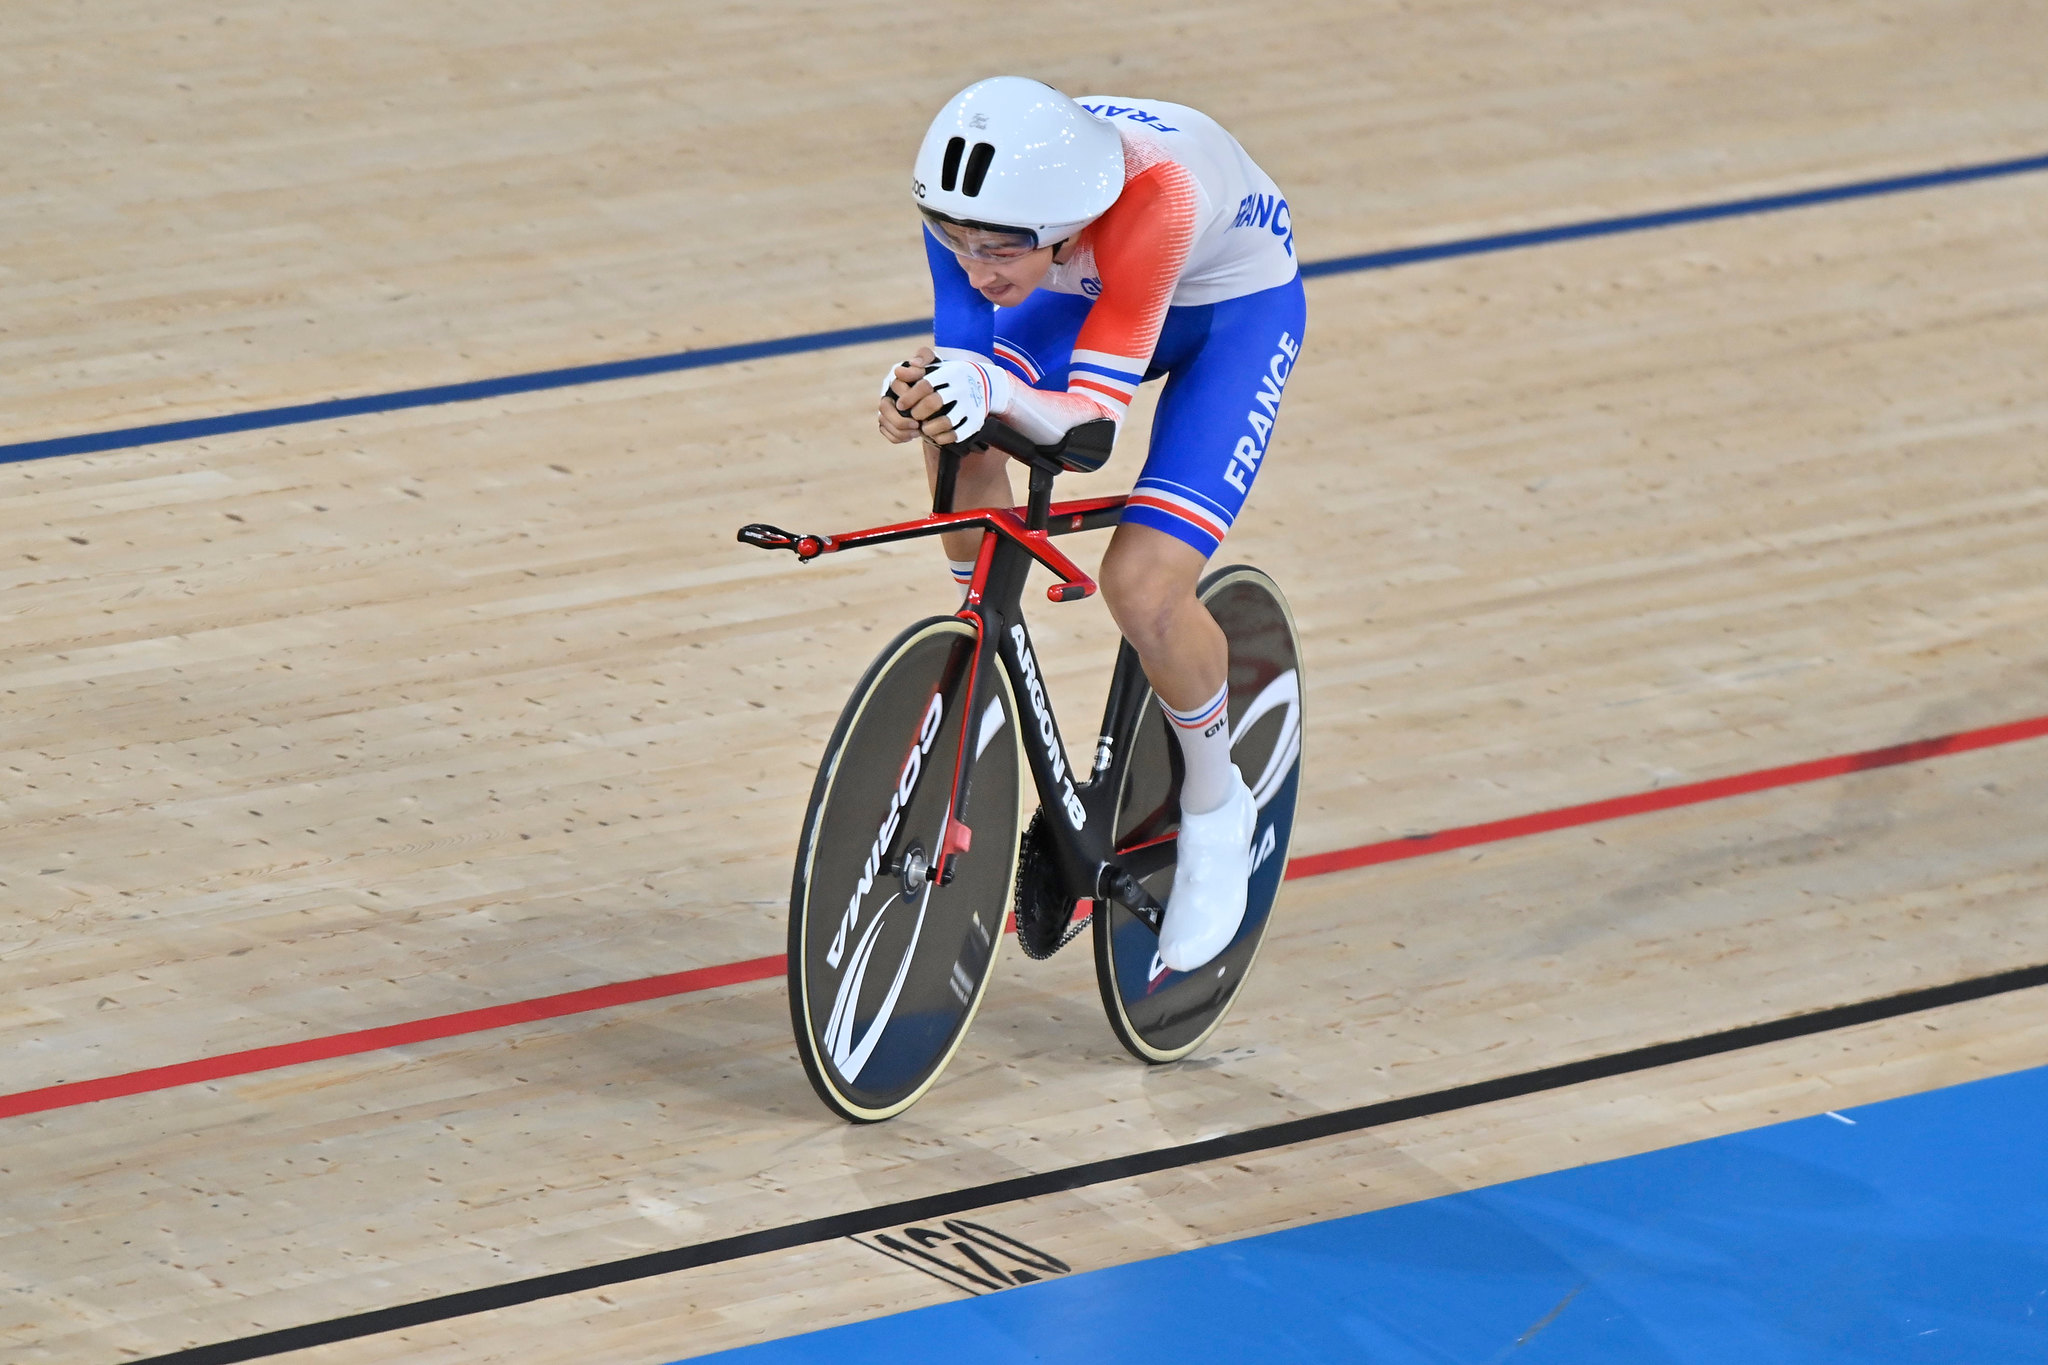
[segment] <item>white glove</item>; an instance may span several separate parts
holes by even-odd
[[[905,367],[915,367],[915,359],[906,359],[890,365],[883,378],[879,396],[894,403],[895,397],[893,386],[897,381],[897,369]]]
[[[897,380],[896,371],[900,368],[917,368],[917,362],[914,357],[893,363],[885,373],[880,389],[879,397],[893,400],[895,396],[893,387]],[[972,360],[987,363],[987,358],[973,351],[962,348],[937,347],[932,350],[938,361],[955,360]]]
[[[975,436],[991,414],[999,414],[1008,407],[1011,396],[1011,376],[991,360],[972,352],[948,348],[940,352],[941,360],[927,370],[926,379],[944,405],[940,413],[948,418],[957,441],[967,441]]]

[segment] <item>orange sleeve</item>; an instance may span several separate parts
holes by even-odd
[[[1200,195],[1192,175],[1177,163],[1161,159],[1131,178],[1113,207],[1092,225],[1088,235],[1102,289],[1077,336],[1068,391],[1109,406],[1120,419],[1148,366],[1176,286],[1195,238]]]

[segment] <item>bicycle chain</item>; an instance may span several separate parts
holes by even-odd
[[[1039,961],[1050,957],[1085,929],[1088,920],[1074,920],[1075,900],[1061,896],[1060,882],[1042,809],[1036,812],[1021,841],[1014,908],[1018,942],[1027,956]]]

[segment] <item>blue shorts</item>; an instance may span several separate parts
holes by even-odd
[[[1149,450],[1121,520],[1155,527],[1211,556],[1236,518],[1268,448],[1282,393],[1299,351],[1305,325],[1305,297],[1299,276],[1285,285],[1213,304],[1169,308],[1146,380],[1167,376],[1152,428]],[[1024,381],[1044,390],[1065,391],[1075,338],[1093,303],[1088,297],[1038,290],[1015,308],[997,308],[994,319],[998,361]]]

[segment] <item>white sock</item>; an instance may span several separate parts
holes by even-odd
[[[961,603],[964,604],[968,595],[976,566],[976,560],[958,561],[948,560],[949,566],[954,581],[958,589]]]
[[[1183,814],[1204,814],[1222,807],[1232,790],[1231,739],[1228,712],[1228,682],[1213,698],[1191,712],[1180,712],[1160,701],[1181,746],[1185,766],[1180,800]]]

